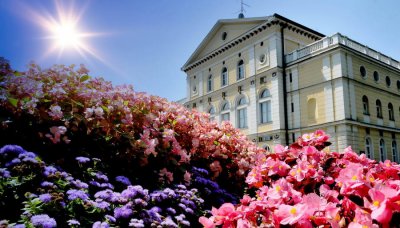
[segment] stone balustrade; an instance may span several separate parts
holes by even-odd
[[[400,62],[389,57],[379,52],[372,49],[365,45],[359,43],[347,37],[338,33],[331,36],[327,37],[296,50],[286,55],[285,56],[285,60],[287,65],[293,62],[312,55],[337,46],[342,45],[369,56],[379,61],[396,68],[400,70]]]

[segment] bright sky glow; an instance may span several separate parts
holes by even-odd
[[[180,70],[183,65],[219,19],[237,18],[240,8],[240,0],[203,0],[199,1],[177,0],[154,0],[136,1],[128,0],[110,1],[54,0],[50,1],[38,0],[0,0],[0,55],[9,60],[15,70],[25,70],[30,61],[34,61],[44,68],[57,64],[85,64],[90,71],[90,76],[101,76],[115,84],[132,84],[136,90],[168,98],[170,100],[177,100],[186,96],[186,74]],[[400,29],[398,29],[400,1],[396,0],[344,0],[326,1],[304,0],[243,0],[250,7],[245,7],[245,17],[257,17],[268,16],[276,13],[324,34],[331,35],[338,32],[395,59],[400,61]]]
[[[55,39],[56,43],[59,47],[63,49],[66,47],[73,47],[78,48],[81,43],[80,39],[80,35],[78,31],[76,31],[75,27],[76,26],[71,23],[66,23],[68,24],[59,24],[54,26],[53,30],[54,36],[53,38]]]

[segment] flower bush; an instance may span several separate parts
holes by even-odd
[[[59,168],[47,164],[34,153],[25,151],[21,146],[7,145],[0,149],[0,220],[6,218],[0,224],[16,227],[69,227],[107,227],[111,226],[128,227],[148,227],[152,226],[175,227],[189,227],[197,224],[197,219],[202,211],[204,200],[198,196],[198,190],[194,188],[190,189],[183,185],[176,185],[171,188],[166,187],[158,190],[150,191],[139,185],[130,185],[128,177],[119,176],[112,180],[101,170],[102,162],[94,158],[77,157],[75,163],[79,177],[75,177]]]
[[[0,155],[0,202],[0,226],[31,227],[52,227],[56,226],[85,227],[90,226],[97,227],[118,226],[147,227],[151,226],[174,227],[199,226],[198,219],[206,211],[225,202],[237,203],[245,186],[245,176],[256,159],[255,154],[264,153],[228,122],[219,125],[210,121],[207,114],[188,110],[178,104],[171,103],[161,98],[135,92],[131,86],[115,86],[101,78],[91,78],[83,65],[79,67],[58,65],[45,70],[32,63],[26,72],[13,71],[6,59],[0,58],[0,146],[4,146]]]
[[[222,187],[236,185],[235,191],[238,195],[243,189],[246,172],[254,161],[255,155],[264,151],[257,147],[228,122],[219,125],[214,122],[209,122],[208,114],[188,110],[178,104],[169,102],[161,98],[133,91],[132,86],[115,86],[101,78],[90,78],[88,71],[82,64],[77,70],[72,66],[58,65],[45,70],[32,63],[26,72],[12,72],[8,64],[1,73],[0,106],[0,115],[3,119],[0,131],[0,144],[17,144],[36,152],[46,161],[51,162],[74,174],[73,162],[76,156],[87,156],[96,157],[104,161],[110,175],[123,173],[135,183],[139,183],[147,188],[154,189],[161,185],[190,183],[192,165],[207,170],[211,177]]]
[[[210,217],[202,217],[198,220],[206,227],[252,227],[256,226],[269,227],[291,226],[296,227],[398,227],[400,215],[400,165],[389,161],[379,162],[366,158],[365,154],[357,155],[348,147],[343,153],[331,152],[322,149],[329,145],[327,141],[329,137],[322,131],[317,131],[311,134],[305,134],[289,147],[276,146],[274,153],[259,155],[258,161],[248,175],[246,181],[251,189],[255,189],[255,195],[246,194],[241,200],[240,204],[235,206],[230,203],[225,203],[219,208],[213,208]]]
[[[297,142],[287,147],[276,145],[274,153],[266,152],[252,143],[229,123],[224,121],[221,125],[209,121],[209,115],[195,111],[190,111],[179,105],[158,97],[135,92],[131,86],[115,86],[100,78],[91,78],[83,65],[79,67],[58,65],[45,70],[32,63],[26,72],[15,72],[4,58],[0,58],[0,147],[0,202],[0,227],[195,227],[201,225],[208,228],[215,227],[396,227],[400,222],[400,166],[389,161],[377,162],[353,152],[350,147],[340,153],[327,150],[329,137],[321,131],[303,135]]]

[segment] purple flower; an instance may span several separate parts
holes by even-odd
[[[17,155],[21,153],[26,152],[22,147],[15,145],[7,145],[3,146],[0,150],[0,155],[7,154],[13,154]]]
[[[35,158],[37,157],[35,153],[31,152],[24,152],[20,154],[19,154],[18,158],[21,158],[19,159],[24,158]]]
[[[46,166],[45,169],[46,170],[42,173],[46,176],[53,175],[54,173],[58,171],[55,167],[51,166]]]
[[[115,179],[116,181],[121,183],[125,185],[131,185],[131,183],[129,179],[127,177],[123,176],[119,176],[115,177]]]
[[[93,204],[94,206],[100,209],[108,209],[110,205],[110,203],[103,201],[94,201]]]
[[[129,225],[131,227],[140,228],[145,227],[144,224],[143,220],[134,218],[135,219],[131,219]]]
[[[176,210],[173,208],[170,207],[166,209],[167,213],[168,211],[169,213],[174,215],[175,213],[176,215]]]
[[[41,183],[41,186],[44,187],[52,187],[56,186],[52,183],[47,181],[45,181]]]
[[[108,177],[100,172],[99,172],[95,174],[97,179],[105,182],[108,182]]]
[[[91,181],[88,183],[94,186],[99,187],[100,187],[100,183],[99,183],[96,181]]]
[[[90,158],[80,156],[75,158],[79,163],[86,163],[90,161]]]
[[[178,228],[178,226],[170,217],[166,217],[165,220],[160,224],[164,227],[172,227],[176,228],[174,227]]]
[[[39,195],[39,199],[44,203],[46,203],[50,202],[52,197],[51,194],[47,193]]]
[[[31,217],[31,221],[34,226],[40,226],[44,228],[50,228],[55,227],[57,226],[56,221],[52,218],[50,218],[47,214],[44,214],[40,215],[35,215]]]
[[[94,223],[92,227],[93,228],[109,228],[109,224],[105,222],[102,222],[98,221]]]
[[[194,211],[190,208],[186,208],[185,211],[190,214],[194,214]]]
[[[187,206],[181,203],[179,203],[178,206],[182,208],[184,210],[186,210],[187,207],[185,207]]]
[[[102,188],[107,188],[114,189],[114,186],[112,184],[108,183],[101,183],[100,186]]]
[[[4,166],[8,167],[19,163],[22,161],[18,158],[14,158],[11,162],[6,163],[6,165]]]
[[[72,189],[67,191],[69,201],[70,200],[81,199],[85,201],[86,200],[89,198],[87,194],[84,191],[80,190]]]
[[[86,189],[88,188],[88,184],[85,183],[79,180],[76,180],[71,182],[76,186],[74,187]]]
[[[0,177],[9,178],[11,177],[10,172],[5,168],[0,168]]]
[[[126,205],[118,208],[116,208],[114,210],[114,217],[117,219],[121,217],[123,218],[127,218],[133,213],[132,209],[128,208]]]
[[[134,204],[136,205],[140,205],[144,207],[147,206],[147,202],[142,199],[138,198],[134,200]]]
[[[113,194],[113,191],[109,189],[105,189],[107,190],[97,191],[99,192],[95,193],[95,196],[94,194],[95,198],[98,198],[106,200],[110,199],[112,194]]]
[[[116,222],[116,220],[113,216],[109,215],[106,215],[105,218],[111,222],[114,223]]]
[[[134,198],[137,194],[137,188],[136,188],[133,186],[128,186],[127,189],[126,189],[121,192],[121,196],[127,199],[132,198]]]
[[[28,157],[26,157],[21,160],[24,162],[30,162],[35,164],[39,162],[34,158]]]
[[[23,224],[17,224],[12,227],[14,228],[25,228],[27,227]]]
[[[172,198],[176,197],[176,195],[175,191],[169,188],[167,188],[163,190],[163,194],[164,193],[168,195],[168,197]]]
[[[67,221],[68,225],[72,226],[73,225],[80,225],[80,222],[74,219],[71,219]]]

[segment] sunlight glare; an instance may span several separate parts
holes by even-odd
[[[55,25],[54,30],[53,28],[54,38],[57,44],[58,45],[63,48],[72,46],[76,48],[80,45],[79,34],[79,33],[75,28],[75,26],[71,23],[67,23],[69,24],[63,24]]]

